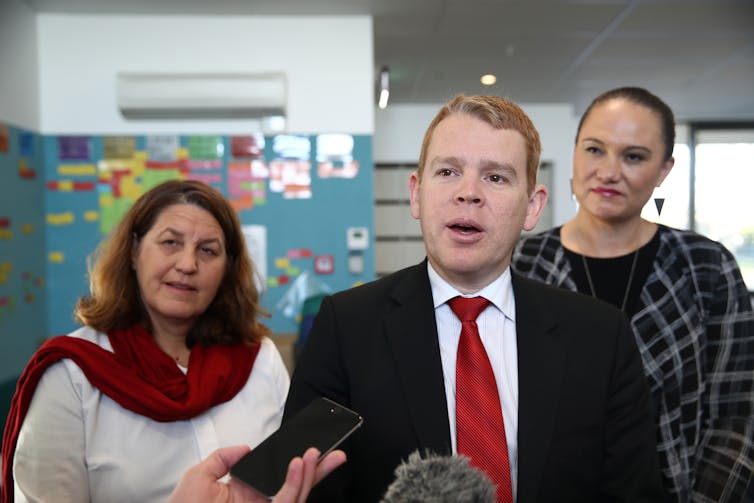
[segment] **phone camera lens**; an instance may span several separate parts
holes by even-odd
[[[331,408],[330,411],[330,413],[334,413],[335,412],[334,408]]]

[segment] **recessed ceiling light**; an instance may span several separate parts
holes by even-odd
[[[497,79],[495,75],[491,74],[484,74],[480,79],[480,80],[483,85],[490,86],[495,84]]]

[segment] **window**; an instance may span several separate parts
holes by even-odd
[[[674,148],[675,165],[663,184],[654,194],[642,212],[644,218],[678,228],[691,229],[720,242],[735,255],[748,289],[754,291],[754,124],[690,124],[687,128],[681,125],[676,134],[683,143],[677,143]],[[662,201],[659,213],[656,200]]]
[[[689,146],[684,143],[675,143],[673,155],[676,160],[673,167],[660,188],[656,188],[652,197],[642,211],[642,217],[648,220],[664,224],[674,228],[687,229],[691,227],[689,221],[690,179],[690,169]]]
[[[754,290],[754,125],[748,128],[736,126],[720,127],[701,125],[692,129],[695,146],[694,223],[697,231],[725,245],[735,255],[749,291]]]

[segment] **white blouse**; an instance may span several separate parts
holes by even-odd
[[[123,408],[92,385],[77,365],[68,359],[57,362],[46,370],[39,382],[19,434],[13,465],[16,502],[107,502],[154,502],[166,500],[185,470],[197,463],[219,447],[245,443],[253,447],[279,427],[289,386],[289,376],[279,353],[272,340],[265,338],[253,366],[248,382],[232,400],[216,406],[190,420],[161,423]],[[84,326],[70,335],[91,341],[112,352],[107,335]]]

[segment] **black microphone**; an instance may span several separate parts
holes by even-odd
[[[496,503],[496,490],[494,485],[485,473],[470,465],[469,459],[463,456],[443,456],[427,453],[422,457],[418,451],[414,451],[395,471],[396,478],[388,488],[380,503]]]

